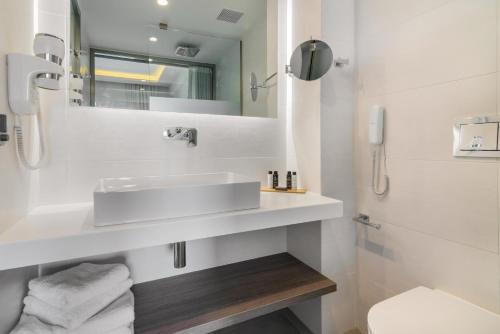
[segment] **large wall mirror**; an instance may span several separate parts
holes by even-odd
[[[263,117],[277,117],[277,77],[272,75],[277,72],[278,0],[71,0],[71,26],[70,103],[75,106],[128,109],[148,111],[197,113]],[[272,76],[272,80],[260,89],[257,100],[252,98],[251,84],[252,72],[260,82]]]

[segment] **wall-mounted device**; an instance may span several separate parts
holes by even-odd
[[[369,143],[375,145],[379,145],[383,144],[384,124],[384,113],[385,111],[383,107],[376,105],[378,106],[373,106],[370,112],[369,119]]]
[[[59,90],[59,80],[64,74],[64,68],[62,67],[65,51],[64,41],[58,37],[46,34],[36,34],[33,46],[35,56],[17,53],[7,54],[8,74],[8,84],[9,104],[12,111],[16,115],[14,130],[19,159],[26,168],[33,170],[39,169],[45,157],[45,146],[40,112],[38,88],[42,88],[52,90]],[[23,116],[36,116],[37,118],[40,150],[38,158],[36,163],[29,162],[25,152],[22,119]]]
[[[493,115],[495,116],[483,116],[462,118],[457,120],[454,126],[454,142],[453,155],[457,157],[490,157],[495,158],[500,157],[500,116]]]
[[[384,178],[384,184],[382,190],[379,189],[380,161],[381,154],[384,156],[384,168],[386,168],[385,161],[384,131],[385,107],[374,105],[369,112],[369,122],[368,127],[369,143],[373,145],[372,160],[372,189],[375,194],[379,196],[384,196],[388,193],[389,187],[389,178],[385,173]]]

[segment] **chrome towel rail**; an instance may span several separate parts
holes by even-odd
[[[379,224],[371,223],[370,221],[370,217],[367,215],[363,214],[359,214],[359,216],[354,218],[353,217],[353,221],[364,225],[370,227],[380,230],[382,226]]]

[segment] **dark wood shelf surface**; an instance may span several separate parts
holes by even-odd
[[[133,289],[135,297],[135,334],[202,333],[208,333],[274,312],[300,302],[336,291],[336,283],[327,278],[287,253],[284,253],[209,269],[136,285]]]
[[[287,308],[253,319],[210,333],[213,334],[313,334],[295,315],[291,310]]]

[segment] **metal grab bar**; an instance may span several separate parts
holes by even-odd
[[[367,215],[363,214],[359,214],[359,216],[354,218],[353,217],[353,221],[364,225],[370,227],[377,229],[375,230],[379,230],[382,228],[381,224],[377,224],[373,223],[370,222],[370,217]]]

